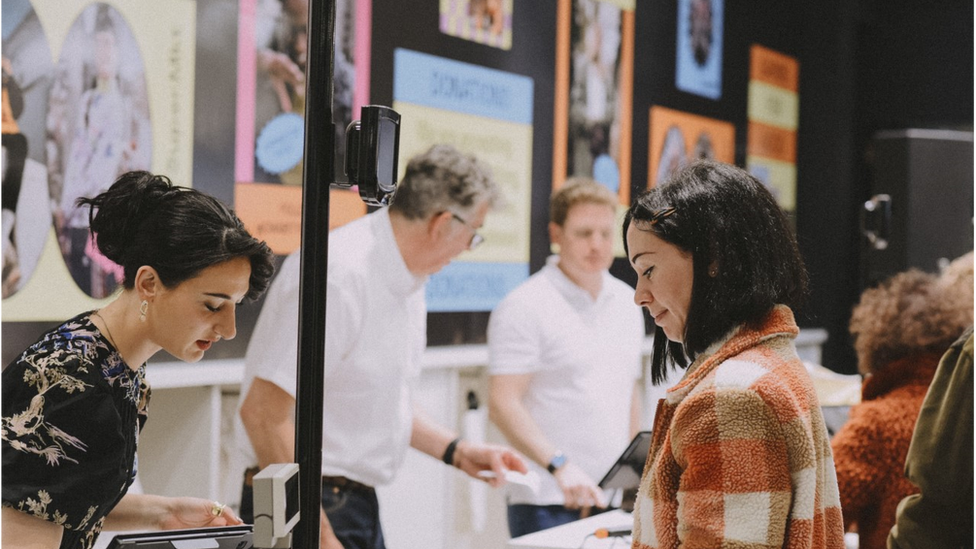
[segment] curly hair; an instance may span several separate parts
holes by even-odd
[[[943,353],[973,321],[973,291],[972,260],[970,255],[969,277],[949,269],[942,277],[915,269],[896,274],[875,287],[863,292],[859,302],[854,308],[850,322],[850,332],[854,338],[854,345],[858,358],[858,369],[863,374],[873,374],[896,360],[917,354],[928,353]]]
[[[953,293],[948,299],[957,299],[959,303],[963,305],[968,303],[971,309],[973,305],[974,295],[974,253],[971,251],[951,262],[940,274],[940,285],[947,291]]]

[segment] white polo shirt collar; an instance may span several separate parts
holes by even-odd
[[[395,295],[406,296],[411,294],[424,285],[429,277],[425,275],[419,276],[410,272],[395,239],[388,209],[385,208],[369,215],[374,219],[373,230],[377,238],[377,252],[388,259],[387,268],[378,270],[375,274],[377,283],[386,285]]]
[[[558,265],[560,259],[560,255],[550,255],[547,259],[543,271],[560,293],[564,295],[575,308],[585,308],[597,306],[608,299],[607,289],[609,284],[607,278],[613,276],[606,270],[601,274],[602,280],[600,292],[595,300],[588,291],[580,287],[566,275]]]

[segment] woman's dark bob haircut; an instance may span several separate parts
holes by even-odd
[[[623,225],[626,251],[626,234],[631,224],[637,230],[650,232],[665,241],[693,255],[693,286],[683,344],[668,341],[661,328],[655,328],[652,379],[656,383],[666,378],[668,357],[675,366],[684,368],[710,345],[727,335],[738,325],[759,325],[775,305],[784,304],[795,310],[802,304],[807,292],[807,275],[789,222],[769,191],[753,176],[736,166],[710,161],[697,161],[674,173],[663,183],[639,196],[627,212]],[[708,272],[713,266],[717,274],[711,277]]]
[[[274,272],[273,253],[265,243],[251,236],[234,213],[217,199],[193,189],[176,186],[166,177],[143,171],[133,171],[121,175],[109,189],[94,197],[78,199],[78,206],[90,206],[89,224],[99,251],[109,259],[123,267],[123,288],[132,289],[138,269],[145,265],[155,269],[164,285],[171,288],[196,276],[206,268],[240,257],[248,258],[252,266],[246,300],[256,300],[267,288]]]

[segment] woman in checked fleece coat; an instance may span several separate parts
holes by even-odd
[[[665,376],[668,363],[687,370],[684,377],[658,405],[653,438],[635,507],[634,548],[843,548],[843,524],[829,438],[812,384],[792,342],[798,333],[791,308],[798,305],[806,293],[806,274],[788,222],[770,193],[753,176],[731,165],[699,161],[673,174],[667,182],[639,196],[623,221],[628,259],[638,275],[635,302],[649,311],[656,324],[651,376],[656,383]]]

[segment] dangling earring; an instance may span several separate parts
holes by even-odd
[[[708,275],[713,278],[715,278],[718,274],[718,270],[717,266],[713,266],[708,270]]]
[[[139,319],[142,323],[146,321],[146,317],[148,310],[149,304],[147,300],[143,300],[140,305],[140,314]]]

